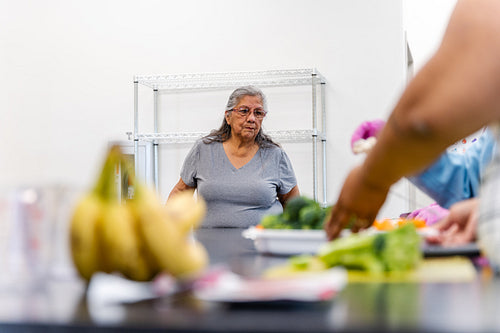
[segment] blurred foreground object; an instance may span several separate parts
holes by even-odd
[[[162,205],[156,193],[134,178],[128,163],[118,146],[113,146],[108,153],[100,175],[93,189],[82,197],[77,204],[70,224],[71,251],[74,264],[81,277],[89,282],[95,272],[120,273],[127,278],[139,281],[149,281],[159,273],[164,272],[181,279],[193,277],[204,269],[208,263],[208,257],[203,246],[193,239],[189,239],[188,234],[192,227],[197,227],[205,212],[205,203],[201,198],[195,199],[192,191],[180,194],[178,198],[166,207]],[[134,186],[134,195],[132,199],[124,201],[120,199],[114,179],[114,170],[119,166],[129,173],[129,182]]]
[[[331,241],[321,246],[315,255],[301,255],[291,257],[286,266],[271,269],[271,271],[297,273],[322,271],[333,267],[340,266],[350,270],[356,270],[379,274],[387,272],[404,272],[416,269],[422,258],[422,252],[420,247],[422,239],[418,234],[414,223],[408,223],[391,231],[376,233],[354,233]]]

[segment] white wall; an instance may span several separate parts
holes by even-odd
[[[438,1],[428,0],[403,0],[403,24],[411,51],[413,59],[413,70],[415,74],[423,67],[439,46],[447,25],[449,17],[456,3],[456,0],[442,0]],[[435,201],[410,184],[409,201],[409,206],[410,210],[425,206]]]
[[[449,17],[456,3],[456,0],[441,0],[437,1],[429,0],[403,0],[403,20],[404,28],[407,33],[407,38],[409,42],[414,60],[414,67],[416,73],[427,61],[438,47],[440,43],[448,22]]]
[[[3,139],[0,143],[0,184],[7,185],[63,183],[83,188],[90,186],[96,174],[109,141],[126,139],[125,132],[133,130],[133,75],[138,74],[155,74],[279,69],[316,67],[327,79],[328,139],[328,201],[333,203],[348,170],[363,159],[352,155],[349,144],[352,131],[362,120],[386,117],[403,89],[405,80],[404,37],[401,0],[374,1],[366,0],[255,0],[250,2],[237,0],[181,1],[68,1],[64,0],[16,1],[0,0],[0,76],[0,131]],[[406,189],[403,187],[383,213],[391,216],[405,209]],[[293,159],[304,194],[310,194],[308,169],[301,166],[301,159]],[[166,197],[170,184],[164,184],[161,194]],[[300,111],[291,109],[290,114]]]

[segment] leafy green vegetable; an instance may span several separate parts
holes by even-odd
[[[294,197],[288,201],[284,210],[283,214],[285,218],[289,221],[295,221],[299,220],[299,216],[301,209],[306,208],[304,207],[316,205],[318,204],[315,201],[304,196],[296,196],[298,197]]]
[[[270,229],[323,229],[323,225],[326,217],[332,207],[322,208],[317,202],[310,198],[303,196],[299,196],[290,199],[282,213],[277,215],[267,215],[263,217],[260,223],[262,227]]]
[[[293,267],[299,270],[304,270],[308,268],[311,264],[312,260],[314,260],[315,256],[309,255],[303,254],[305,255],[301,255],[295,256],[290,258],[290,262]]]
[[[365,270],[373,272],[394,271],[403,271],[415,267],[421,258],[420,245],[420,236],[417,234],[415,226],[411,224],[408,224],[389,232],[377,234],[353,234],[330,242],[321,247],[318,252],[318,257],[329,267],[341,265],[347,268]]]
[[[290,258],[290,262],[291,266],[290,267],[295,271],[318,271],[323,270],[327,268],[324,262],[320,260],[317,256],[302,254],[304,255],[295,256]]]
[[[264,228],[273,229],[292,229],[292,225],[289,224],[287,220],[284,219],[283,214],[280,214],[276,215],[265,215],[262,219],[260,223]]]
[[[319,206],[314,205],[310,205],[301,209],[299,213],[299,220],[301,224],[301,229],[321,229],[323,226],[323,221],[326,215],[325,210],[320,208]]]
[[[385,236],[385,245],[381,251],[380,256],[385,264],[387,271],[400,271],[409,269],[415,267],[421,258],[420,244],[421,240],[416,230],[415,224],[407,224],[385,234],[380,234],[380,236]]]

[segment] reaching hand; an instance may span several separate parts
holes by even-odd
[[[416,210],[407,215],[406,218],[411,219],[418,219],[426,221],[426,225],[430,226],[443,219],[449,214],[449,210],[444,208],[440,206],[436,203],[430,205]]]
[[[359,165],[350,172],[345,181],[337,202],[332,208],[331,214],[329,220],[325,226],[325,230],[330,241],[339,235],[343,228],[348,227],[354,232],[370,227],[375,219],[380,208],[383,204],[386,198],[389,188],[385,189],[375,187],[371,184],[367,183],[363,175],[362,169]]]
[[[460,201],[449,208],[449,215],[439,222],[432,226],[440,232],[434,236],[428,236],[426,240],[430,243],[440,244],[446,246],[453,246],[466,244],[476,240],[476,231],[478,219],[478,210],[479,202],[477,198]]]
[[[371,121],[364,121],[356,128],[351,137],[351,148],[353,153],[357,154],[361,152],[365,152],[370,149],[376,140],[374,139],[380,131],[385,125],[385,121],[378,119]]]

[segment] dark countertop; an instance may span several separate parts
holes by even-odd
[[[199,301],[188,293],[166,298],[146,300],[127,304],[120,303],[98,304],[85,297],[85,288],[81,281],[74,279],[61,280],[49,279],[43,283],[0,287],[0,332],[217,332],[491,332],[500,331],[500,321],[496,312],[500,305],[500,278],[485,278],[480,273],[475,281],[466,283],[350,283],[331,301],[308,304],[294,303],[231,305]],[[211,265],[226,264],[236,273],[248,277],[257,276],[266,268],[283,262],[287,258],[257,254],[252,241],[242,238],[240,229],[201,229],[196,232],[196,236],[206,247],[210,255]]]

